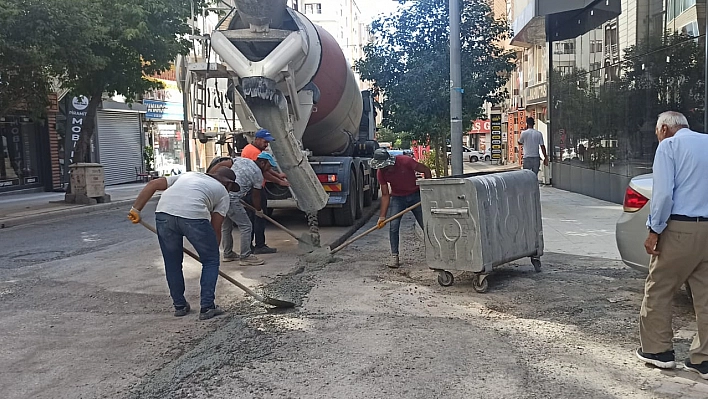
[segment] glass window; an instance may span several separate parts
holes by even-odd
[[[21,116],[0,118],[0,188],[23,185],[39,184],[39,150],[37,125],[27,117]]]

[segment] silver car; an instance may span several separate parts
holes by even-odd
[[[650,210],[650,203],[653,181],[652,174],[644,174],[632,178],[626,190],[623,205],[624,211],[616,225],[616,242],[623,262],[630,267],[643,272],[648,273],[650,258],[644,247],[644,242],[649,234],[646,224]],[[692,301],[692,292],[687,281],[684,285],[688,298]]]
[[[623,262],[629,266],[640,271],[648,272],[650,257],[645,251],[644,244],[648,234],[646,223],[648,218],[652,191],[652,174],[644,174],[632,178],[626,190],[623,206],[624,210],[616,225],[616,238],[617,246]]]

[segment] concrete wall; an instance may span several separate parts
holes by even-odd
[[[631,178],[627,176],[618,175],[586,168],[578,167],[563,163],[554,162],[552,166],[552,185],[557,188],[589,196],[611,202],[621,204],[623,201],[626,188]]]

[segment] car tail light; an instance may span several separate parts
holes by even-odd
[[[627,187],[624,199],[623,207],[625,212],[634,212],[638,211],[644,207],[648,203],[649,199],[630,187]]]
[[[319,181],[322,183],[333,183],[337,182],[337,175],[335,174],[318,174],[317,176]]]

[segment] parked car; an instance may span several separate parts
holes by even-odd
[[[644,242],[649,234],[646,224],[650,210],[650,202],[652,194],[653,174],[644,174],[632,178],[626,190],[623,205],[623,212],[616,224],[616,242],[622,261],[632,268],[648,274],[650,258],[644,247]],[[689,285],[686,281],[685,288],[689,300],[692,300],[692,293]]]
[[[623,212],[616,224],[616,238],[617,246],[623,262],[627,265],[633,268],[647,273],[650,257],[646,252],[644,246],[644,242],[648,233],[646,222],[649,214],[650,202],[652,191],[652,174],[644,174],[632,178],[626,190],[623,205]]]
[[[463,146],[463,152],[462,157],[464,161],[475,162],[485,158],[485,153],[472,149],[466,146]],[[451,161],[451,145],[447,145],[447,149],[448,165]],[[491,160],[491,154],[490,157]]]

